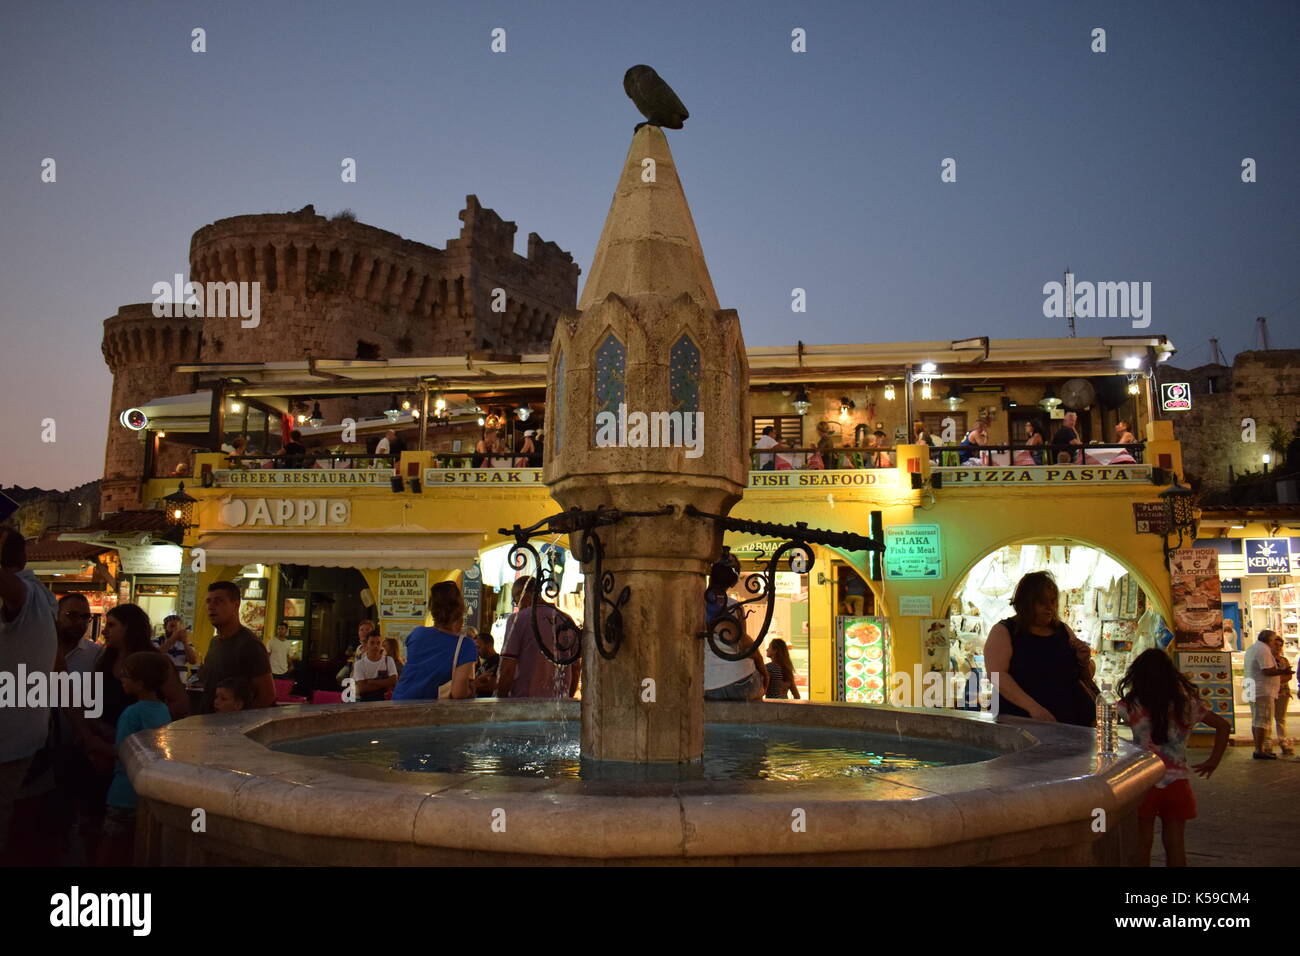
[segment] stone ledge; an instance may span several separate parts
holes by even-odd
[[[265,712],[197,717],[130,738],[122,758],[141,797],[153,808],[153,825],[200,806],[239,844],[286,848],[290,862],[327,862],[302,856],[320,840],[331,861],[487,862],[491,861],[750,862],[760,848],[765,862],[1011,862],[1076,862],[1091,859],[1104,835],[1092,831],[1094,811],[1104,809],[1112,830],[1131,818],[1141,798],[1163,772],[1159,759],[1124,743],[1121,756],[1101,763],[1092,753],[1092,733],[1088,729],[973,715],[820,703],[708,704],[705,716],[714,722],[772,723],[896,732],[999,749],[1004,755],[985,762],[840,780],[619,783],[384,771],[332,759],[275,753],[264,744],[346,730],[503,720],[577,718],[578,702],[485,701],[304,705]],[[168,836],[169,858],[207,852],[175,841],[204,843],[206,834]],[[493,809],[506,810],[507,833],[495,832],[491,825]],[[790,826],[794,808],[804,811],[808,829],[795,833]],[[1027,839],[1028,832],[1056,833],[1049,843]],[[216,856],[250,863],[236,852]],[[380,812],[358,813],[361,803]]]

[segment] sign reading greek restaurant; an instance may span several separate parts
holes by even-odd
[[[942,577],[942,552],[940,528],[934,524],[916,524],[912,525],[898,525],[885,528],[885,578],[894,580],[935,579]]]
[[[1072,466],[1050,467],[1045,466],[948,468],[940,469],[944,486],[986,484],[1054,484],[1149,483],[1151,479],[1150,465],[1121,465],[1117,466]]]
[[[1290,542],[1288,538],[1244,538],[1246,574],[1290,574]]]
[[[393,473],[391,468],[377,469],[309,469],[247,470],[232,469],[213,471],[215,486],[222,487],[257,485],[306,486],[387,486]]]
[[[381,619],[424,619],[427,594],[427,576],[425,570],[382,569],[380,579],[380,595],[379,602]]]

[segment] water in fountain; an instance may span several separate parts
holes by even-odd
[[[666,765],[649,770],[641,765],[582,761],[576,720],[549,720],[401,728],[332,734],[279,743],[271,749],[302,755],[332,757],[400,771],[466,773],[531,777],[624,780],[704,778],[714,780],[743,779],[789,780],[864,776],[882,772],[952,765],[991,759],[995,753],[949,742],[852,731],[781,725],[707,724],[703,766]]]

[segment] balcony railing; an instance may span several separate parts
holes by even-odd
[[[1078,465],[1143,464],[1145,443],[1062,446],[1048,444],[1030,445],[1023,443],[1007,444],[965,445],[947,445],[934,448],[931,453],[932,463],[941,467]]]
[[[751,469],[755,471],[778,470],[854,470],[884,468],[893,468],[895,464],[894,446],[870,447],[850,447],[836,447],[828,451],[815,447],[795,448],[777,447],[761,449],[750,448]]]

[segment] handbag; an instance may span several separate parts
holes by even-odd
[[[450,698],[453,681],[460,649],[465,639],[465,635],[461,634],[456,644],[451,660],[451,669],[452,677],[445,683],[438,688],[438,699],[441,700]]]

